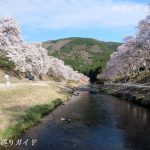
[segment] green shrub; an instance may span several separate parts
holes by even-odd
[[[5,56],[0,56],[0,68],[7,70],[11,70],[14,69],[15,65],[13,61],[9,60],[9,58]]]

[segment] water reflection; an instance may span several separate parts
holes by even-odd
[[[79,96],[74,96],[65,106],[61,106],[50,114],[50,115],[43,119],[42,124],[27,131],[21,138],[25,139],[27,138],[31,139],[34,138],[38,139],[38,143],[34,147],[30,146],[26,147],[16,147],[19,149],[25,149],[30,150],[34,149],[39,150],[92,150],[129,150],[141,150],[145,150],[150,149],[150,115],[149,111],[141,107],[132,104],[123,100],[118,99],[111,96],[103,95],[96,93],[91,93],[86,90],[88,89],[81,89]],[[73,119],[71,123],[67,123],[60,120],[61,117]]]
[[[115,100],[111,99],[111,103],[114,108],[115,115],[117,116],[117,127],[122,130],[124,131],[124,135],[125,145],[128,147],[136,150],[139,149],[149,150],[150,148],[150,112],[144,108],[142,107],[137,106],[125,101],[121,100],[115,98]]]

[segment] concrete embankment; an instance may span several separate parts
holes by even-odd
[[[123,99],[133,102],[135,102],[143,106],[150,107],[150,86],[146,86],[141,84],[127,84],[129,83],[123,84],[120,83],[116,84],[105,84],[99,87],[101,92],[105,92],[106,93],[120,98]]]

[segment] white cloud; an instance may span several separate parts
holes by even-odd
[[[101,0],[0,0],[0,16],[7,16],[15,18],[22,26],[27,26],[33,28],[48,28],[52,29],[71,28],[88,28],[92,26],[103,27],[109,27],[116,28],[132,26],[136,26],[139,20],[143,18],[147,15],[148,11],[148,6],[145,4],[127,1]]]

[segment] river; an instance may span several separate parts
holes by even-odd
[[[60,106],[50,114],[42,119],[42,123],[26,131],[20,138],[24,140],[28,139],[30,141],[27,146],[24,145],[16,147],[15,149],[36,150],[150,150],[150,111],[144,108],[120,99],[116,98],[112,96],[94,92],[90,92],[88,88],[80,88],[78,92],[81,93],[77,96],[72,96],[71,100]],[[34,146],[31,146],[31,139],[36,139],[37,141]],[[63,121],[62,117],[71,119],[71,122],[67,121]]]

